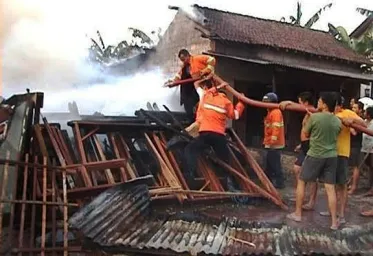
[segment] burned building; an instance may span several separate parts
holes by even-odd
[[[207,53],[217,58],[216,73],[249,98],[261,100],[262,96],[269,91],[277,92],[281,100],[296,100],[297,94],[303,91],[311,91],[316,97],[321,90],[341,91],[347,98],[358,96],[360,83],[373,80],[373,75],[363,74],[359,66],[370,61],[341,44],[326,32],[305,28],[277,21],[270,20],[194,5],[194,12],[190,13],[174,7],[171,9],[178,9],[177,13],[154,52],[148,58],[144,65],[148,67],[155,66],[163,68],[164,72],[172,75],[177,72],[180,65],[177,54],[181,48],[186,48],[193,54]],[[233,126],[247,145],[256,147],[261,145],[262,137],[262,121],[266,110],[249,107],[242,119],[234,122]],[[295,113],[285,113],[287,140],[287,146],[292,149],[298,143],[300,126],[302,116]]]

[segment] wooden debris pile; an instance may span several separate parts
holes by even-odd
[[[154,179],[150,192],[154,199],[176,198],[181,204],[184,200],[204,200],[230,197],[234,195],[262,197],[268,198],[281,207],[286,208],[279,194],[245,146],[232,129],[229,133],[231,137],[231,164],[227,164],[211,156],[209,158],[203,157],[199,160],[199,177],[195,182],[201,185],[199,191],[192,191],[188,186],[182,170],[183,150],[167,151],[167,143],[175,134],[177,127],[166,123],[156,117],[158,112],[149,110],[146,115],[154,118],[154,120],[139,119],[112,121],[103,120],[79,121],[73,121],[68,124],[72,129],[73,133],[71,137],[66,130],[60,130],[59,125],[51,124],[44,118],[43,123],[34,126],[35,139],[33,143],[34,155],[40,155],[47,159],[47,163],[51,165],[51,159],[57,159],[57,165],[67,170],[67,195],[69,199],[79,202],[89,199],[106,189],[115,185],[146,175],[152,175]],[[225,191],[221,178],[214,171],[215,166],[220,166],[237,178],[242,192],[233,193]],[[248,169],[254,170],[251,177]],[[238,157],[244,160],[239,161]],[[154,123],[155,119],[159,123]],[[259,182],[254,182],[253,178]]]
[[[9,157],[9,152],[1,156],[0,165],[3,169],[0,178],[0,245],[1,253],[12,252],[21,255],[56,255],[62,253],[68,255],[81,250],[79,237],[69,231],[67,224],[68,217],[78,209],[100,193],[113,186],[132,180],[151,175],[152,179],[149,191],[153,201],[169,199],[184,202],[232,198],[233,196],[258,197],[266,198],[282,208],[287,209],[279,194],[245,146],[233,130],[229,131],[231,163],[227,164],[217,159],[213,155],[203,156],[199,159],[198,177],[194,182],[199,186],[199,190],[191,190],[186,181],[183,168],[183,149],[167,150],[167,142],[181,131],[180,125],[184,124],[177,114],[167,120],[170,113],[163,111],[146,111],[145,116],[125,117],[93,117],[89,120],[72,121],[68,123],[70,129],[62,129],[60,124],[50,123],[44,118],[39,122],[39,110],[41,105],[35,106],[35,100],[30,106],[23,122],[27,126],[19,139],[25,146],[19,149],[17,157]],[[215,170],[217,166],[232,174],[236,178],[241,192],[228,192],[224,187],[222,178],[218,176]],[[2,214],[5,206],[11,207],[7,214]],[[18,177],[14,183],[9,182],[12,176]],[[9,197],[9,191],[16,196]]]

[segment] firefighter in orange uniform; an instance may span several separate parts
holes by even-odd
[[[214,57],[206,55],[192,55],[185,49],[181,49],[178,54],[179,58],[183,64],[182,67],[173,79],[167,82],[187,79],[190,78],[196,78],[204,76],[214,72],[216,62]],[[194,110],[199,100],[198,95],[196,92],[193,82],[181,85],[180,90],[180,104],[183,105],[189,119],[193,122],[195,118]]]
[[[244,110],[244,104],[240,102],[235,106],[233,104],[227,97],[226,95],[213,88],[220,80],[220,86],[226,84],[224,81],[211,74],[205,79],[198,81],[195,83],[197,91],[200,96],[200,101],[197,112],[197,117],[195,123],[193,124],[198,126],[199,136],[186,146],[185,153],[186,165],[184,169],[189,183],[193,185],[193,178],[195,177],[197,168],[197,159],[205,148],[212,147],[217,157],[227,163],[229,162],[229,151],[225,131],[227,118],[235,120],[239,119]],[[220,173],[227,177],[227,188],[231,190],[234,189],[233,178],[224,173]]]
[[[280,109],[268,109],[267,115],[264,121],[264,139],[263,144],[266,151],[266,169],[267,175],[272,182],[276,188],[284,188],[284,177],[282,168],[281,163],[281,151],[285,146],[284,124],[283,117],[282,113]],[[275,93],[271,92],[266,94],[263,98],[263,101],[265,102],[278,103],[278,98]]]

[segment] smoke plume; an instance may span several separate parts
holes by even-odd
[[[147,101],[156,102],[160,105],[166,104],[174,109],[179,107],[177,103],[178,97],[175,90],[161,88],[165,78],[159,70],[143,74],[135,74],[130,77],[102,77],[102,73],[92,66],[87,64],[86,59],[90,43],[90,36],[96,36],[96,29],[117,29],[120,36],[115,42],[109,39],[106,43],[115,45],[121,40],[129,39],[130,34],[123,33],[129,27],[135,25],[119,21],[115,13],[109,17],[100,15],[100,12],[106,12],[99,5],[91,5],[91,1],[78,1],[22,0],[0,1],[0,7],[4,14],[1,38],[3,46],[2,60],[3,72],[3,95],[8,97],[15,93],[24,93],[28,87],[32,91],[43,91],[45,95],[45,102],[43,111],[67,112],[69,102],[76,101],[81,114],[92,114],[97,111],[107,115],[127,114],[132,115],[134,110],[145,106]],[[101,27],[97,25],[99,19],[105,19],[105,24]],[[98,85],[97,81],[106,81]],[[111,4],[103,7],[111,8]],[[85,9],[84,15],[80,12]]]
[[[89,45],[84,33],[80,35],[77,33],[77,29],[73,30],[67,29],[71,26],[65,12],[65,17],[58,15],[56,10],[55,1],[29,1],[14,0],[10,1],[1,1],[4,18],[4,29],[2,37],[3,47],[2,61],[3,69],[3,84],[5,93],[11,93],[19,91],[24,92],[26,88],[43,90],[48,89],[58,90],[73,86],[74,84],[87,82],[95,76],[95,70],[89,66],[84,62],[87,52],[86,50]]]
[[[50,93],[46,92],[45,99],[45,110],[52,112],[59,112],[61,109],[66,111],[69,102],[73,101],[77,102],[78,108],[80,114],[93,114],[92,110],[108,115],[133,115],[135,111],[141,108],[146,108],[146,102],[157,103],[160,109],[163,109],[162,105],[166,105],[175,110],[180,110],[178,92],[177,88],[170,89],[160,87],[164,81],[164,77],[160,75],[162,73],[155,71],[146,73],[136,74],[132,76],[123,78],[116,78],[109,82],[111,83],[97,84],[90,86],[68,90],[57,93]]]

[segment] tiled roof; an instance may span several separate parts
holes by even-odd
[[[346,47],[334,39],[331,35],[326,32],[296,26],[278,21],[263,19],[245,15],[194,5],[195,8],[204,15],[207,21],[204,26],[213,36],[219,39],[234,42],[256,45],[260,45],[285,49],[293,50],[306,53],[359,63],[369,63],[366,57],[357,54],[352,50]]]
[[[82,208],[70,218],[69,223],[72,228],[79,230],[88,241],[92,242],[102,250],[112,253],[122,254],[131,251],[142,251],[143,253],[168,252],[168,255],[184,255],[188,253],[192,255],[305,255],[352,255],[359,253],[363,255],[372,255],[373,227],[371,223],[353,228],[349,228],[334,233],[323,230],[295,228],[286,225],[253,221],[249,222],[243,221],[238,218],[226,217],[219,219],[210,218],[206,219],[196,213],[183,212],[182,214],[176,214],[164,209],[159,213],[154,212],[156,205],[151,205],[147,186],[140,184],[130,188],[127,184],[122,184],[103,192],[90,203]],[[254,243],[255,247],[250,246],[247,242]]]

